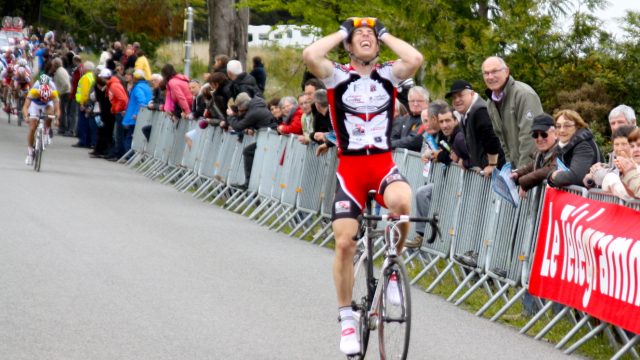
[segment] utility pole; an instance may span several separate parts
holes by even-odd
[[[186,17],[184,25],[186,34],[185,44],[184,45],[185,49],[184,70],[184,74],[188,77],[190,77],[191,52],[192,44],[192,39],[193,17],[193,8],[189,6],[186,10]]]

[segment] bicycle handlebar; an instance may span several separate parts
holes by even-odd
[[[439,219],[438,218],[438,214],[435,212],[432,218],[426,217],[414,217],[407,215],[396,215],[392,214],[378,215],[372,215],[364,214],[359,217],[360,220],[379,221],[391,221],[400,223],[407,222],[423,222],[428,223],[431,227],[431,236],[426,240],[429,244],[433,243],[438,236],[441,236],[440,230],[438,226]],[[360,237],[356,235],[355,240]]]

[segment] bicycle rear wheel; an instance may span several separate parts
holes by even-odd
[[[11,116],[13,111],[15,98],[14,100],[14,98],[12,89],[9,89],[7,96],[6,102],[5,107],[6,105],[7,115],[8,122],[10,125],[11,121]]]
[[[382,291],[383,291],[378,304],[380,317],[378,330],[380,358],[386,360],[406,360],[409,346],[411,323],[411,301],[409,280],[406,273],[406,270],[400,258],[395,257],[390,259],[390,265],[384,269],[381,280],[383,282]],[[395,277],[397,281],[397,294],[391,294],[394,288],[389,289],[389,280]]]
[[[33,162],[35,172],[39,172],[41,167],[43,152],[43,133],[41,129],[38,129],[36,132],[35,146],[34,153],[34,160]]]
[[[25,99],[23,96],[20,96],[17,101],[17,109],[16,107],[17,113],[16,113],[18,120],[18,126],[21,126],[23,121],[24,121],[23,116],[22,109],[24,105]]]
[[[370,333],[368,313],[370,302],[367,284],[367,269],[369,262],[369,260],[365,252],[354,258],[354,283],[352,295],[352,304],[354,317],[358,323],[359,338],[361,346],[361,350],[360,354],[348,357],[351,359],[357,360],[364,359],[366,354]]]

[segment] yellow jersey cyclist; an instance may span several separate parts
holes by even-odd
[[[34,137],[38,124],[40,113],[43,112],[48,115],[55,115],[56,120],[54,125],[58,127],[58,119],[60,115],[60,104],[57,90],[51,78],[43,73],[36,83],[32,86],[27,95],[25,101],[22,111],[25,119],[27,119],[29,126],[27,141],[28,145],[28,154],[25,162],[28,166],[33,164],[34,143]],[[47,115],[45,125],[45,143],[50,145],[51,141],[50,130],[51,124],[51,120]]]

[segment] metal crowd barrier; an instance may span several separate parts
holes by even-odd
[[[281,136],[272,130],[262,129],[254,136],[245,136],[240,143],[237,135],[214,128],[199,132],[190,151],[184,145],[184,134],[187,130],[187,122],[174,123],[163,114],[142,110],[135,132],[130,163],[140,163],[138,170],[153,178],[165,176],[165,183],[172,183],[181,191],[195,187],[193,196],[213,202],[224,199],[224,206],[279,231],[288,225],[290,236],[305,238],[313,233],[311,242],[325,247],[333,238],[330,220],[336,181],[335,171],[337,164],[335,147],[323,156],[315,156],[315,145],[301,145],[294,136]],[[531,264],[535,249],[541,208],[546,190],[542,187],[534,188],[517,208],[497,197],[491,189],[490,180],[474,172],[466,171],[455,165],[434,164],[427,179],[422,176],[422,164],[419,153],[396,149],[393,154],[394,160],[414,192],[426,183],[433,183],[430,215],[439,214],[442,237],[431,244],[424,242],[419,250],[407,255],[407,262],[420,257],[422,269],[411,279],[413,285],[432,272],[433,280],[425,286],[429,293],[449,274],[457,286],[447,299],[460,305],[481,287],[489,298],[475,315],[481,316],[492,306],[503,302],[490,321],[495,321],[507,312],[526,292]],[[555,347],[563,348],[578,331],[586,327],[589,332],[566,349],[564,353],[571,353],[602,331],[618,350],[614,360],[629,352],[634,358],[639,358],[635,345],[640,341],[639,337],[602,321],[592,322],[588,314],[564,306],[534,337],[540,339],[566,317],[575,325]],[[640,211],[640,201],[624,201],[601,191],[572,186],[564,189],[577,195],[607,202],[621,204]],[[244,182],[243,149],[253,141],[257,142],[248,189],[242,192],[231,184]],[[525,334],[552,309],[552,301],[539,302],[541,309],[519,331]],[[153,124],[151,136],[147,143],[139,129],[147,123]],[[427,226],[424,237],[430,237],[430,230]],[[509,296],[508,289],[514,289],[516,294]]]

